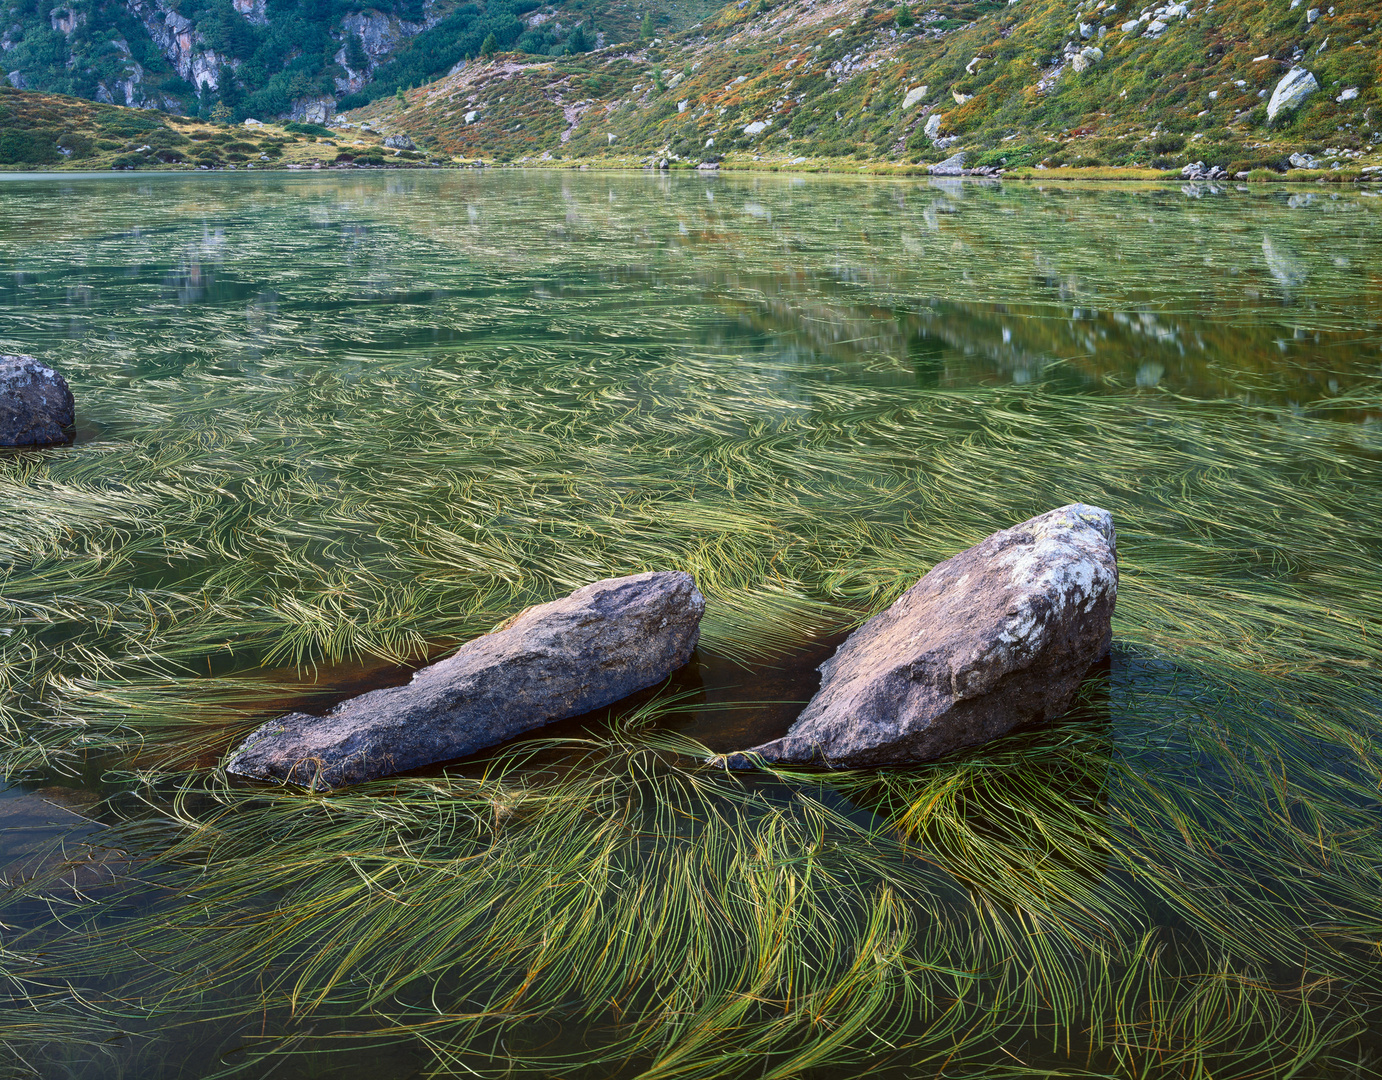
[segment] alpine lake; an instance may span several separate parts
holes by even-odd
[[[1359,188],[1098,185],[505,171],[16,177],[0,180],[0,352],[32,354],[69,378],[79,407],[72,446],[0,453],[0,728],[7,787],[0,796],[0,1076],[49,1078],[566,1078],[1355,1077],[1382,1073],[1382,201]],[[1089,674],[1073,713],[926,766],[855,772],[725,772],[706,757],[780,735],[816,688],[815,664],[936,563],[998,529],[1075,500],[1113,512],[1122,570],[1111,659]],[[668,685],[475,757],[325,795],[238,780],[220,770],[225,753],[263,720],[397,682],[518,610],[600,578],[662,568],[692,571],[708,602],[698,654]]]

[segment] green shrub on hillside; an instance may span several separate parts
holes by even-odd
[[[55,164],[63,160],[63,156],[59,150],[57,142],[62,133],[49,129],[38,128],[25,130],[10,129],[0,132],[0,165],[38,165]]]

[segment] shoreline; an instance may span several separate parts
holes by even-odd
[[[52,167],[27,169],[0,165],[0,178],[13,176],[93,178],[126,175],[174,175],[267,173],[413,171],[438,172],[483,169],[512,169],[553,172],[583,172],[713,176],[723,173],[754,175],[768,174],[890,177],[947,180],[1040,182],[1053,180],[1116,183],[1176,183],[1218,186],[1294,184],[1382,184],[1382,171],[1293,169],[1284,174],[1260,169],[1245,177],[1187,177],[1174,170],[1105,167],[1036,169],[1027,167],[991,173],[931,174],[926,166],[881,161],[857,162],[812,161],[808,163],[722,160],[712,169],[680,164],[660,169],[643,161],[623,161],[601,164],[563,160],[504,162],[479,158],[438,164],[412,162],[380,165],[327,162],[219,167],[188,167],[178,164],[152,165],[148,167],[96,169]]]

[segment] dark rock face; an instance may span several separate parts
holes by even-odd
[[[697,645],[704,601],[689,573],[655,572],[596,582],[558,600],[527,609],[502,628],[467,643],[450,657],[416,673],[410,684],[373,691],[343,703],[321,717],[293,712],[261,726],[229,757],[227,770],[243,776],[289,781],[320,790],[377,778],[431,763],[465,756],[546,724],[602,707],[657,683],[685,664]]]
[[[0,446],[33,446],[69,442],[71,437],[65,430],[75,422],[74,399],[67,382],[55,371],[31,357],[0,353]]]
[[[769,762],[855,767],[926,761],[997,737],[1025,722],[1059,716],[1070,708],[1086,670],[1109,651],[1118,577],[1115,530],[1108,511],[1074,503],[998,533],[933,568],[889,608],[856,631],[821,668],[822,687],[784,737],[727,758],[732,767],[751,767],[754,753]]]

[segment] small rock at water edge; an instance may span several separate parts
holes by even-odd
[[[938,176],[959,176],[964,174],[966,155],[962,150],[939,163],[928,167],[928,174]]]
[[[889,608],[856,631],[821,668],[821,687],[784,737],[725,758],[730,767],[752,767],[756,760],[841,767],[862,767],[930,761],[958,749],[986,742],[1030,721],[1058,717],[1070,708],[1086,672],[1109,651],[1118,579],[1115,526],[1108,511],[1077,502],[997,533],[933,568]]]
[[[451,657],[417,672],[409,684],[369,692],[344,702],[320,717],[293,712],[260,726],[227,760],[226,770],[237,775],[297,783],[318,790],[366,781],[428,764],[465,756],[546,724],[603,707],[656,684],[686,664],[697,644],[705,603],[689,573],[668,570],[594,582],[561,599],[527,609],[499,629],[465,644]]]
[[[59,444],[72,441],[66,429],[73,425],[75,418],[73,395],[65,379],[57,372],[30,356],[0,353],[0,446],[13,447]]]

